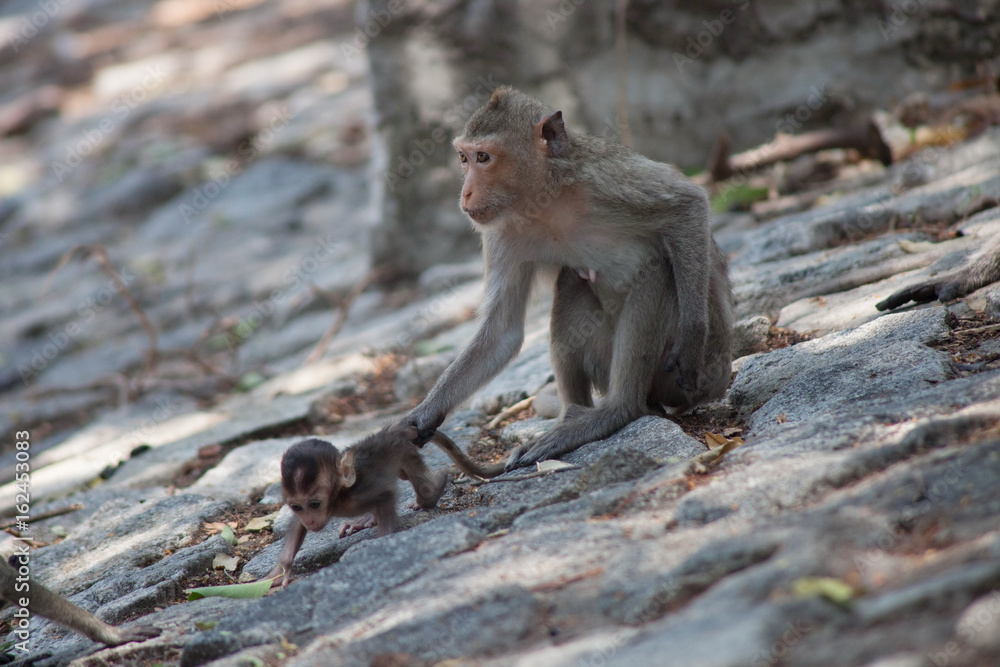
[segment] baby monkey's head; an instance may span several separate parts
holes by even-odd
[[[315,532],[323,529],[333,514],[333,501],[343,488],[352,486],[356,480],[353,450],[341,454],[331,443],[316,438],[312,438],[295,444],[287,449],[281,460],[282,489],[284,500],[306,529]]]

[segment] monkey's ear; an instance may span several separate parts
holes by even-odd
[[[339,463],[338,469],[343,487],[349,487],[353,486],[356,480],[356,472],[354,464],[354,450],[348,450],[342,457]]]
[[[546,141],[548,155],[551,157],[562,157],[567,154],[569,146],[569,142],[564,123],[561,110],[545,116],[536,126],[536,127],[542,139]]]

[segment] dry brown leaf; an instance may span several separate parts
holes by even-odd
[[[725,445],[728,441],[728,439],[722,435],[709,432],[705,432],[705,438],[706,444],[709,449],[715,449]]]
[[[212,565],[213,569],[218,569],[223,568],[227,571],[234,572],[241,559],[237,556],[232,556],[222,553],[216,553]]]
[[[778,424],[783,424],[787,422],[788,420],[787,416],[783,413],[782,413],[778,415],[777,414],[776,420]]]
[[[717,434],[706,433],[706,442],[709,446],[709,450],[697,456],[692,459],[688,469],[689,474],[703,475],[708,473],[710,466],[720,462],[727,453],[744,444],[744,441],[740,438],[727,439]],[[714,446],[713,443],[719,443]]]
[[[274,521],[278,514],[279,513],[275,512],[261,517],[255,517],[248,522],[244,529],[245,531],[254,532],[259,532],[272,526]]]
[[[204,531],[206,535],[214,535],[219,533],[225,528],[227,524],[223,522],[213,522],[204,524]]]

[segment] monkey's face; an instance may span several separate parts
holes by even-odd
[[[323,529],[331,517],[331,501],[334,491],[329,483],[319,483],[301,493],[284,489],[286,503],[305,528],[312,532],[317,532]]]
[[[311,439],[292,446],[282,457],[282,492],[287,504],[306,529],[313,532],[322,530],[335,512],[335,500],[342,490],[353,485],[357,479],[354,464],[354,451],[349,450],[342,455],[328,442]]]
[[[516,182],[513,165],[507,153],[497,145],[490,142],[478,141],[467,141],[460,139],[454,143],[460,161],[463,175],[463,185],[459,203],[461,210],[477,223],[485,225],[491,222],[511,207],[516,199]]]

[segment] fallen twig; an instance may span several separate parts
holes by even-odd
[[[732,439],[724,439],[725,443],[710,449],[692,458],[687,470],[687,474],[692,475],[703,475],[708,473],[710,466],[721,462],[725,455],[732,450],[744,444],[742,438],[736,438]],[[710,439],[712,434],[706,434],[706,439]]]
[[[379,269],[373,269],[363,279],[356,284],[340,303],[338,315],[336,319],[311,352],[303,364],[305,366],[318,361],[326,351],[328,347],[345,323],[352,305],[357,298],[372,282],[381,277],[383,271]]]
[[[573,465],[569,465],[564,467],[542,471],[538,471],[523,475],[503,478],[499,477],[485,480],[471,479],[466,482],[454,482],[457,484],[468,484],[471,486],[477,486],[483,484],[506,482],[520,481],[544,476],[560,472],[571,470],[578,470],[581,466]]]
[[[777,134],[771,142],[732,156],[728,155],[729,136],[720,137],[719,144],[713,152],[708,170],[713,181],[722,181],[737,173],[745,174],[777,162],[789,161],[802,155],[832,148],[854,148],[867,157],[880,160],[885,165],[893,164],[891,150],[882,137],[877,125],[872,120],[861,124],[846,128],[831,129],[805,133],[800,135]]]
[[[500,411],[486,426],[487,429],[493,429],[498,427],[504,420],[514,416],[530,408],[533,403],[534,396],[531,396]]]
[[[79,502],[74,504],[40,513],[34,514],[27,518],[22,520],[15,518],[10,518],[0,521],[0,529],[7,529],[19,523],[33,523],[57,516],[67,514],[81,509],[85,506]]]
[[[949,337],[953,337],[961,335],[985,333],[993,331],[1000,330],[1000,323],[968,329],[951,331],[946,334]]]
[[[530,588],[530,592],[547,592],[557,590],[569,584],[603,574],[605,568],[601,567],[597,567],[574,575],[569,575],[557,578],[557,579],[539,584]]]
[[[158,335],[156,330],[140,305],[111,263],[103,244],[97,243],[89,245],[81,245],[73,247],[63,255],[47,279],[43,292],[47,291],[50,281],[54,276],[72,257],[78,253],[83,257],[93,257],[101,270],[111,278],[119,292],[133,311],[138,317],[142,326],[150,340],[145,366],[143,372],[148,373],[154,368],[158,360]]]

